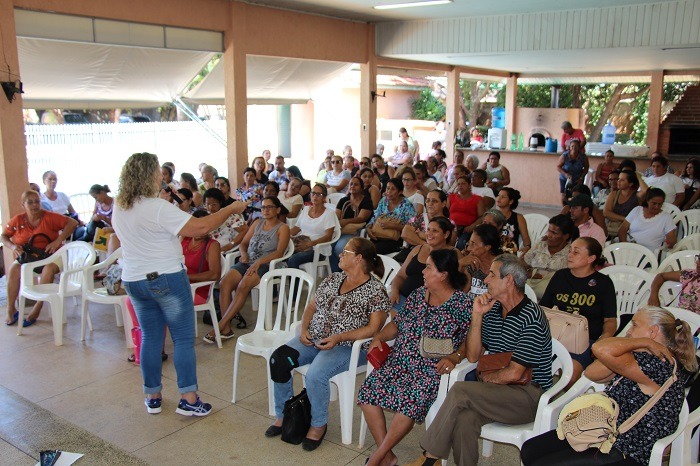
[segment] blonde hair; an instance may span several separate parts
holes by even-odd
[[[156,171],[160,174],[160,165],[157,156],[150,153],[145,152],[143,153],[135,153],[127,160],[122,169],[119,180],[119,191],[116,197],[117,205],[124,210],[128,210],[141,198],[149,198],[156,197],[161,187],[156,186],[154,178]]]
[[[696,372],[698,367],[692,333],[688,323],[677,318],[670,312],[660,307],[650,306],[644,306],[636,312],[645,314],[648,320],[649,325],[657,325],[667,341],[669,348],[682,366],[689,372]]]

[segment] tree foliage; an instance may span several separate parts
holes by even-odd
[[[419,96],[411,101],[412,113],[412,118],[421,120],[438,121],[445,117],[446,110],[443,102],[435,96],[431,89],[427,88],[422,90]]]

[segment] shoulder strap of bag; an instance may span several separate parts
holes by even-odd
[[[32,235],[29,240],[28,243],[29,246],[34,247],[34,240],[38,237],[43,237],[47,240],[47,244],[51,243],[51,240],[49,236],[43,233],[39,233]]]
[[[643,406],[618,427],[619,434],[623,434],[628,431],[636,425],[649,411],[659,400],[677,379],[677,363],[675,359],[672,374],[658,390],[650,398]]]

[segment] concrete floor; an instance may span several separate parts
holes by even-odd
[[[90,304],[94,328],[84,342],[80,342],[80,310],[69,299],[66,303],[67,320],[63,346],[54,346],[48,307],[43,310],[38,324],[24,330],[23,336],[17,336],[15,327],[1,326],[0,331],[0,352],[4,357],[0,369],[0,465],[34,465],[39,459],[39,450],[58,449],[86,454],[77,464],[119,465],[160,464],[178,465],[249,464],[278,465],[298,464],[320,465],[325,464],[362,465],[375,447],[369,434],[363,449],[357,448],[360,410],[355,408],[353,445],[341,444],[338,403],[331,402],[328,434],[321,447],[313,452],[262,435],[272,419],[267,415],[267,393],[264,359],[242,354],[238,386],[239,400],[235,405],[230,402],[235,340],[225,341],[223,349],[202,342],[201,336],[211,328],[198,320],[200,338],[196,342],[200,396],[213,405],[214,413],[204,418],[185,418],[174,413],[177,402],[176,374],[171,359],[163,364],[164,401],[162,414],[149,416],[144,408],[139,368],[128,362],[123,330],[115,325],[113,307]],[[411,461],[422,453],[418,443],[425,427],[417,425],[395,450],[402,464]],[[518,451],[514,447],[496,444],[492,458],[481,458],[479,465],[519,465]],[[250,327],[236,332],[237,336],[251,331],[256,318],[248,303],[243,312]],[[524,205],[519,212],[537,212],[552,216],[558,209]],[[165,351],[172,355],[172,343],[168,340]],[[0,312],[4,317],[6,308],[2,302]],[[295,381],[297,391],[301,386],[300,379]]]

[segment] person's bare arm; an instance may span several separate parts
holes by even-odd
[[[617,318],[604,318],[602,335],[598,338],[601,339],[611,337],[614,335],[617,329]]]
[[[399,303],[400,299],[400,291],[403,284],[407,277],[406,269],[412,260],[414,256],[418,254],[420,247],[416,247],[411,250],[391,284],[390,302],[393,304]]]
[[[249,203],[237,201],[221,209],[217,212],[200,218],[191,217],[178,233],[179,236],[188,237],[196,237],[203,236],[219,226],[232,214],[241,214],[247,207]]]
[[[668,247],[669,248],[673,248],[675,245],[677,241],[677,230],[673,230],[667,234],[665,240],[665,242]]]
[[[675,196],[673,203],[676,206],[680,208],[683,206],[684,198],[685,200],[685,194],[683,193],[677,193]]]
[[[501,172],[503,176],[503,180],[499,180],[493,184],[497,185],[496,186],[498,190],[499,189],[510,184],[510,174],[508,169],[504,166],[501,167]]]
[[[681,271],[671,271],[656,274],[652,282],[648,304],[654,306],[660,306],[660,300],[659,293],[660,289],[664,282],[669,281],[680,281]]]
[[[521,236],[522,236],[522,246],[519,250],[520,254],[523,255],[531,249],[532,244],[532,240],[529,236],[529,233],[527,227],[527,223],[525,217],[521,214],[517,214],[517,219]]]
[[[66,225],[60,232],[56,240],[52,241],[46,246],[45,251],[51,254],[55,252],[60,249],[64,241],[70,237],[74,231],[78,227],[78,223],[74,218],[66,217],[67,221]]]
[[[561,155],[558,160],[557,167],[556,167],[558,172],[565,177],[570,179],[571,178],[568,172],[566,172],[563,168],[565,161],[564,155]]]
[[[406,224],[402,229],[401,238],[408,244],[413,246],[417,246],[425,244],[425,234],[417,230],[414,226],[410,224]]]
[[[3,232],[0,236],[3,246],[12,252],[15,259],[22,253],[21,247],[18,246],[12,241],[10,236],[8,236]]]
[[[700,189],[697,189],[694,194],[693,194],[685,205],[684,204],[683,210],[687,210],[691,208],[700,198]]]
[[[292,206],[292,208],[287,216],[289,218],[296,218],[300,212],[303,206],[303,204],[296,204]]]
[[[625,220],[624,216],[614,213],[613,210],[615,202],[615,195],[611,193],[607,198],[604,206],[603,213],[604,218],[608,219],[612,221],[619,221],[621,222]]]
[[[624,220],[618,232],[618,237],[620,240],[620,242],[627,242],[627,237],[630,226],[629,222],[626,220]]]

